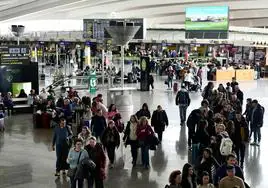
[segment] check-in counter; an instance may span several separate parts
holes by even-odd
[[[236,71],[236,80],[239,81],[250,81],[254,80],[255,74],[254,70],[252,69],[239,69],[237,70]]]
[[[216,73],[216,81],[231,81],[234,76],[235,78],[235,70],[217,70]]]

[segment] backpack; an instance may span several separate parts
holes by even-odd
[[[232,148],[233,144],[232,140],[228,137],[223,137],[221,141],[220,148],[220,152],[222,156],[227,156],[232,153]]]
[[[178,96],[179,94],[178,98],[178,102],[176,103],[180,104],[183,104],[188,105],[189,102],[187,98],[187,93],[182,91],[179,91]]]

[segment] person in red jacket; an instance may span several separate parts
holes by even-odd
[[[152,135],[154,135],[154,132],[151,127],[148,123],[148,119],[146,117],[142,116],[140,119],[140,123],[138,124],[137,131],[137,139],[141,148],[142,162],[143,165],[145,169],[148,169],[149,167],[149,148],[150,146],[148,142],[148,138]]]

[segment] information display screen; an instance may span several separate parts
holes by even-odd
[[[29,51],[29,47],[27,46],[0,46],[0,64],[2,65],[19,64],[29,64],[30,62]]]
[[[122,22],[126,21],[132,23],[133,23],[134,26],[140,26],[140,28],[134,37],[134,39],[143,39],[144,37],[144,19],[126,19],[128,20],[122,19],[85,19],[84,18],[83,23],[84,38],[89,39],[94,39],[99,40],[110,39],[112,38],[105,29],[105,28],[110,26],[114,24],[116,22]]]
[[[196,30],[205,31],[228,31],[229,27],[229,10],[228,6],[211,6],[209,7],[194,7],[186,8],[186,14],[185,27],[186,31],[198,31]]]

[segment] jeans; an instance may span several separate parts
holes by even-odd
[[[256,141],[260,142],[261,140],[261,129],[260,131],[261,127],[255,127],[253,128],[254,138],[254,142],[258,142]]]
[[[244,162],[245,152],[246,147],[244,143],[242,143],[241,142],[240,147],[236,147],[235,150],[237,157],[238,163],[239,161],[242,166]]]
[[[179,110],[181,123],[184,123],[186,120],[186,115],[188,106],[186,105],[179,105]]]
[[[140,144],[141,145],[141,149],[142,163],[144,166],[149,166],[149,146],[147,145],[142,141]]]
[[[200,144],[199,143],[197,144],[193,144],[192,147],[192,164],[195,164],[197,159],[199,155],[199,148]]]
[[[113,144],[109,144],[106,148],[108,156],[110,163],[111,164],[115,163],[114,162],[115,156],[115,145]]]
[[[82,179],[74,179],[74,177],[70,177],[71,184],[71,188],[77,188],[76,186],[76,182],[78,182],[78,188],[84,188],[83,187],[84,180]]]
[[[130,141],[131,151],[132,159],[133,159],[132,163],[135,164],[136,164],[138,152],[138,141],[134,140],[130,140],[129,143]]]

